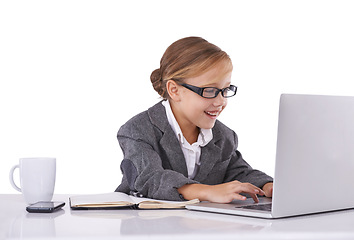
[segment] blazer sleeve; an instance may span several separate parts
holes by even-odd
[[[177,189],[183,185],[196,182],[188,178],[181,173],[177,172],[166,167],[166,160],[162,159],[159,153],[158,137],[156,131],[159,131],[148,124],[141,122],[129,122],[121,127],[117,136],[119,143],[124,155],[124,159],[121,164],[121,169],[123,173],[123,179],[121,185],[115,190],[129,193],[129,191],[136,191],[140,193],[145,197],[159,199],[179,201],[184,200],[183,196],[179,194]]]
[[[228,167],[224,180],[224,182],[228,182],[233,180],[237,180],[241,182],[248,182],[256,186],[261,188],[262,187],[267,183],[269,182],[273,182],[273,178],[269,176],[261,171],[254,169],[243,159],[242,155],[237,149],[238,143],[238,139],[236,133],[233,132],[234,137],[233,135],[235,146],[234,144],[235,148],[234,150],[231,154],[231,158]]]

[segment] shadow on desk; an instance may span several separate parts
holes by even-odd
[[[209,233],[215,233],[215,230],[225,232],[234,232],[241,229],[244,231],[260,231],[263,229],[271,226],[272,222],[259,219],[239,218],[239,217],[216,214],[197,212],[186,210],[179,210],[175,209],[173,210],[129,210],[107,211],[71,211],[72,216],[88,218],[117,219],[121,219],[120,230],[120,234],[125,235],[137,235],[156,234],[160,235],[173,234],[184,234],[198,232]]]
[[[121,210],[117,211],[108,211],[104,212],[100,211],[71,211],[72,215],[77,217],[109,219],[121,219],[120,230],[120,234],[125,235],[143,235],[150,234],[154,235],[183,234],[195,233],[214,234],[217,232],[230,233],[230,234],[244,232],[293,232],[335,232],[340,231],[349,232],[352,228],[352,224],[354,217],[354,210],[341,211],[303,216],[280,219],[262,219],[238,216],[222,214],[183,210]]]
[[[25,211],[21,211],[17,216],[10,221],[9,228],[7,235],[11,238],[21,238],[25,236],[27,238],[54,238],[56,235],[56,229],[55,218],[65,214],[65,210],[60,210],[56,212],[48,214],[38,213],[29,213]]]

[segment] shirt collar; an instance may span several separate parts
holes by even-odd
[[[169,100],[167,100],[162,102],[162,103],[166,110],[166,115],[169,123],[180,143],[184,144],[187,142],[184,137],[179,125],[173,113],[170,105]],[[211,141],[213,137],[212,130],[210,129],[204,129],[200,128],[200,131],[197,142],[192,145],[198,145],[202,147],[206,145]]]

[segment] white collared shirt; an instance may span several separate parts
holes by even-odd
[[[168,100],[162,102],[166,110],[167,119],[177,138],[179,142],[184,155],[187,167],[188,173],[188,178],[193,179],[197,172],[200,163],[201,147],[205,146],[212,140],[213,136],[211,129],[201,129],[196,143],[190,144],[188,142],[184,137],[179,125],[172,111],[170,104]]]

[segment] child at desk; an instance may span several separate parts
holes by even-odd
[[[246,199],[241,193],[249,195],[258,203],[258,195],[272,196],[273,179],[261,171],[255,170],[245,161],[237,149],[238,141],[236,133],[216,119],[227,105],[227,99],[236,94],[237,87],[231,84],[232,62],[228,55],[218,47],[199,37],[186,37],[175,42],[167,48],[160,62],[160,68],[153,71],[150,78],[153,86],[163,100],[145,111],[135,116],[122,126],[118,132],[117,137],[124,156],[121,166],[123,176],[122,181],[116,190],[128,194],[133,192],[148,198],[171,200],[188,200],[197,198],[202,201],[208,201],[222,203],[228,203],[235,199],[242,200]]]

